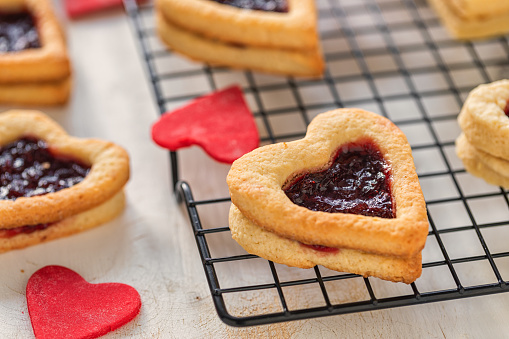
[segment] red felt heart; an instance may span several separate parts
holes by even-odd
[[[152,138],[159,145],[173,151],[196,144],[201,147],[213,158],[220,162],[231,164],[234,160],[256,148],[259,143],[258,131],[252,115],[243,97],[241,89],[237,86],[233,86],[196,99],[184,107],[166,113],[152,126]]]
[[[95,12],[116,7],[121,7],[123,3],[123,0],[65,0],[65,8],[66,12],[69,17],[74,18]]]
[[[86,281],[77,273],[67,268],[60,266],[46,266],[35,272],[28,281],[26,289],[27,304],[33,330],[36,338],[96,338],[109,332],[125,324],[134,318],[139,312],[141,305],[141,300],[137,291],[130,286],[118,283],[91,284]]]

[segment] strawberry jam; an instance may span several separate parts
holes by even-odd
[[[90,167],[68,158],[53,155],[45,142],[35,138],[25,137],[0,148],[0,200],[14,200],[19,197],[28,197],[46,194],[70,187],[82,181],[89,172]]]
[[[267,11],[284,13],[288,12],[288,7],[287,0],[212,0],[220,3],[240,8],[246,9]]]
[[[507,100],[506,105],[504,109],[504,111],[505,115],[509,117],[509,100]]]
[[[27,49],[41,47],[38,31],[37,31],[34,18],[30,14],[25,12],[15,13],[0,13],[0,53],[21,51]]]
[[[327,169],[319,172],[306,174],[298,178],[285,189],[286,195],[296,204],[314,211],[320,211],[332,213],[344,213],[385,218],[395,218],[395,208],[392,201],[391,186],[391,175],[389,167],[377,146],[371,140],[343,145],[338,151],[334,158],[331,166]]]
[[[20,234],[28,234],[45,229],[52,225],[52,223],[44,223],[46,224],[41,224],[26,226],[19,227],[8,229],[0,229],[0,238],[11,238]]]
[[[320,252],[333,254],[334,253],[338,253],[340,249],[336,248],[319,245],[309,245],[301,243],[301,246],[303,246],[307,248],[310,248],[316,251]]]

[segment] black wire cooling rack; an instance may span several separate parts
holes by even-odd
[[[450,37],[424,0],[319,0],[317,4],[320,16],[320,33],[327,65],[325,77],[316,81],[281,77],[265,78],[250,72],[235,72],[234,76],[249,97],[253,113],[259,124],[262,143],[271,143],[301,138],[305,133],[305,127],[315,114],[335,107],[358,107],[377,112],[389,118],[399,126],[408,137],[427,204],[430,230],[423,256],[423,276],[410,285],[399,284],[330,271],[319,267],[309,270],[292,269],[242,252],[232,255],[214,255],[211,245],[215,236],[229,236],[229,226],[213,227],[203,224],[204,210],[228,208],[229,198],[197,200],[193,197],[192,188],[180,177],[177,152],[170,152],[172,175],[178,197],[187,210],[214,303],[220,318],[231,326],[247,326],[405,306],[498,293],[508,291],[509,261],[509,246],[498,240],[509,234],[509,202],[506,190],[488,185],[466,173],[454,150],[454,141],[460,131],[455,119],[468,92],[477,85],[509,77],[509,45],[507,36],[479,42],[458,42]],[[154,29],[153,6],[148,4],[138,7],[134,1],[125,0],[126,9],[146,65],[161,114],[173,107],[220,86],[221,80],[230,76],[230,70],[182,63],[182,58],[168,51],[159,43]],[[195,91],[165,93],[165,85],[177,82]],[[285,130],[284,120],[289,118],[302,120],[302,130]],[[200,89],[197,76],[209,83],[207,89]],[[162,59],[170,63],[170,71],[158,67]],[[239,246],[230,238],[232,247]],[[228,263],[234,268],[224,269]]]

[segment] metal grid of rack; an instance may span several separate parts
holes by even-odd
[[[211,249],[212,236],[229,234],[228,224],[218,227],[203,224],[202,220],[207,207],[228,209],[229,197],[199,200],[193,197],[192,188],[179,173],[178,154],[170,151],[172,174],[179,199],[187,211],[215,306],[219,316],[225,323],[235,326],[248,326],[404,306],[490,294],[508,291],[509,263],[509,247],[496,240],[509,234],[509,200],[504,189],[488,185],[466,173],[454,150],[454,140],[460,132],[456,117],[467,94],[476,85],[509,77],[509,49],[508,36],[477,42],[459,42],[452,39],[424,0],[319,0],[320,31],[327,67],[325,76],[318,80],[271,77],[264,77],[252,72],[238,72],[187,63],[158,43],[153,22],[153,7],[150,3],[139,7],[134,1],[125,0],[125,5],[143,56],[159,109],[161,114],[199,95],[221,87],[225,79],[239,83],[246,94],[259,128],[262,144],[299,139],[304,136],[306,126],[317,113],[338,107],[358,107],[382,114],[398,125],[408,137],[427,204],[430,230],[423,256],[423,276],[410,285],[389,283],[376,279],[329,271],[319,267],[294,274],[295,270],[244,253],[222,256],[215,255]],[[234,284],[221,273],[223,264],[236,264],[227,274],[238,274],[242,284]],[[183,91],[165,92],[165,85],[176,82]],[[232,298],[245,300],[245,308],[230,307]],[[287,128],[287,119],[292,119],[301,128]],[[160,67],[166,62],[170,68]]]

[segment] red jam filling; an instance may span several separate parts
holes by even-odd
[[[301,246],[303,246],[320,252],[329,253],[338,253],[340,250],[338,248],[328,247],[320,245],[309,245],[301,243],[300,242]]]
[[[53,224],[51,223],[44,223],[46,224],[41,224],[26,226],[19,227],[8,229],[0,229],[0,238],[11,238],[20,234],[29,234],[36,231],[43,230],[51,226]]]
[[[0,53],[21,51],[27,49],[41,47],[38,31],[37,31],[34,18],[28,12],[10,13],[4,13],[0,12]]]
[[[391,175],[389,167],[377,146],[371,140],[343,145],[338,151],[330,167],[322,171],[301,176],[285,189],[285,193],[294,203],[314,211],[320,211],[332,213],[344,213],[385,218],[395,218],[395,208],[392,201],[391,186]]]
[[[258,10],[276,12],[284,13],[288,12],[288,5],[287,0],[212,0],[219,3],[245,9]]]
[[[507,100],[506,105],[504,109],[504,111],[505,115],[509,117],[509,100]]]
[[[42,195],[70,187],[82,181],[89,172],[90,167],[71,159],[60,156],[55,156],[44,141],[30,137],[25,137],[0,148],[0,200],[14,200],[19,197],[28,197]]]

